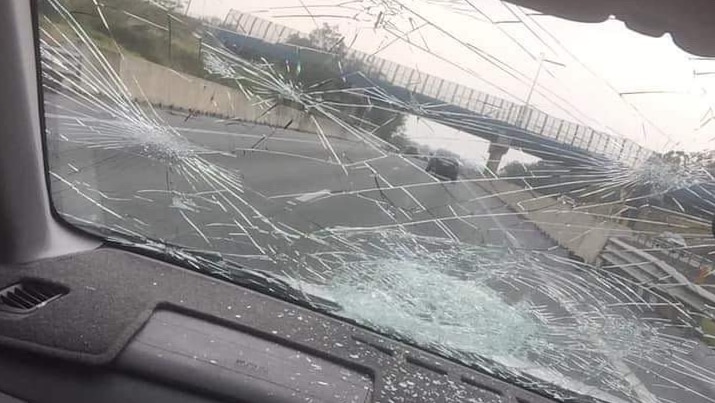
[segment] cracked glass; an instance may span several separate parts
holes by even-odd
[[[38,7],[39,43],[51,196],[57,212],[70,223],[105,237],[110,242],[179,262],[194,269],[337,315],[558,399],[621,402],[715,402],[715,293],[713,225],[713,160],[715,59],[690,54],[676,46],[669,34],[656,38],[636,33],[614,18],[588,24],[561,19],[503,1],[487,0],[39,0]]]

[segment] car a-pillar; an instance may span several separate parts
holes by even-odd
[[[489,146],[488,153],[489,153],[486,166],[486,170],[485,174],[491,176],[496,176],[503,156],[509,150],[509,146],[510,142],[509,139],[501,136],[498,136],[495,140],[491,141]]]

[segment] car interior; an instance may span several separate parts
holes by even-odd
[[[284,402],[486,402],[541,403],[557,401],[539,385],[524,378],[518,384],[502,374],[464,365],[404,341],[398,341],[366,327],[317,310],[296,299],[279,299],[271,292],[282,283],[247,277],[242,285],[204,274],[184,261],[167,259],[163,249],[137,248],[112,236],[100,237],[69,224],[56,211],[50,198],[41,76],[37,3],[32,0],[5,0],[0,3],[0,265],[0,402]],[[512,3],[578,21],[598,22],[615,16],[636,31],[656,36],[669,31],[679,46],[702,55],[715,56],[711,16],[715,14],[715,4],[710,1],[630,0],[591,2],[560,0],[507,0]],[[562,401],[598,401],[593,397],[562,391]]]

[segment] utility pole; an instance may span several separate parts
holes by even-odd
[[[167,17],[168,39],[168,48],[169,66],[173,68],[172,51],[172,32],[171,17],[170,13],[167,12]]]

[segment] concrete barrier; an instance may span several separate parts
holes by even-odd
[[[488,182],[485,187],[497,197],[519,214],[531,222],[559,245],[565,248],[588,263],[594,263],[606,244],[609,238],[614,235],[626,235],[631,233],[630,228],[614,223],[607,219],[608,215],[601,209],[594,208],[592,212],[589,208],[573,207],[560,201],[554,197],[544,196],[506,181],[496,179]]]
[[[136,57],[126,56],[119,61],[118,71],[121,78],[129,90],[138,101],[145,101],[155,105],[218,115],[228,118],[276,127],[283,127],[289,124],[289,129],[313,133],[323,132],[332,136],[345,137],[352,136],[347,130],[328,118],[317,116],[312,117],[308,113],[283,105],[275,107],[268,111],[270,104],[258,104],[258,100],[251,100],[238,89],[178,72],[161,65]]]

